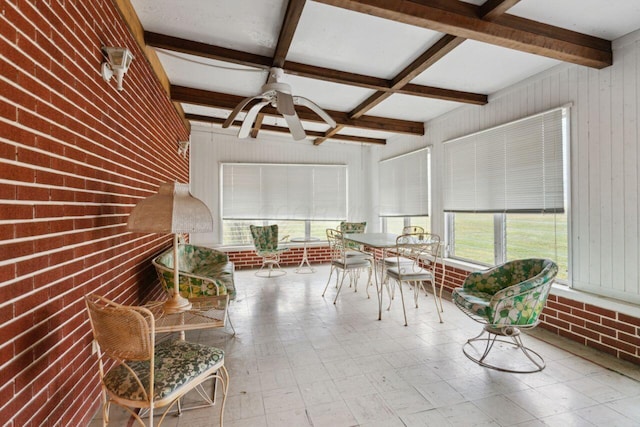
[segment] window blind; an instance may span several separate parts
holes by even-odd
[[[323,165],[224,163],[221,166],[221,185],[222,215],[223,219],[320,220],[344,220],[347,216],[347,165]]]
[[[379,162],[380,216],[427,216],[429,212],[429,149],[425,148]]]
[[[558,108],[497,127],[445,142],[444,153],[443,209],[449,212],[527,213],[564,212],[563,145],[563,118],[567,113],[567,108]]]

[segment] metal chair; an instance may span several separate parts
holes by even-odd
[[[502,371],[518,373],[528,373],[541,371],[546,366],[543,358],[538,353],[523,345],[520,330],[534,328],[539,322],[539,316],[543,309],[552,284],[558,270],[557,264],[548,259],[522,259],[508,262],[483,272],[474,272],[467,277],[461,288],[454,289],[452,296],[453,302],[466,314],[474,320],[485,325],[483,331],[477,336],[468,340],[463,347],[464,354],[471,360],[482,366]],[[490,353],[496,342],[517,348],[528,358],[523,361],[528,365],[522,365],[510,352],[506,360],[496,357],[489,359]],[[484,350],[473,345],[477,343],[484,343]]]
[[[285,275],[286,271],[281,268],[279,264],[281,254],[289,249],[278,244],[288,236],[280,240],[278,238],[278,225],[274,224],[269,226],[260,226],[250,225],[250,229],[254,244],[255,250],[257,255],[263,258],[263,263],[261,268],[254,274],[259,277],[275,277]],[[264,267],[269,267],[265,276]]]
[[[347,252],[358,252],[352,249],[347,250],[343,233],[337,230],[327,228],[326,232],[331,254],[331,266],[329,278],[322,294],[323,298],[324,297],[334,271],[337,271],[336,282],[337,291],[334,301],[335,305],[346,275],[350,273],[350,281],[357,282],[359,275],[358,273],[364,269],[368,269],[367,290],[371,281],[373,266],[373,259],[370,254],[362,253],[362,256],[355,256],[355,254],[347,255]],[[339,281],[340,271],[342,271],[342,279]],[[354,283],[355,291],[357,291],[357,283]]]
[[[103,425],[108,425],[110,404],[116,404],[126,409],[139,424],[145,425],[141,414],[134,409],[148,410],[149,427],[154,425],[154,409],[166,407],[157,425],[163,422],[169,410],[177,404],[178,413],[182,411],[180,400],[187,392],[196,389],[205,401],[206,406],[214,405],[215,394],[209,397],[201,387],[204,381],[211,380],[221,383],[223,395],[220,412],[220,425],[223,425],[223,416],[228,386],[228,374],[224,365],[224,351],[215,347],[178,340],[168,340],[155,344],[155,320],[151,311],[143,307],[123,306],[98,295],[87,295],[85,299],[94,336],[94,347],[99,357],[99,375],[103,392]]]
[[[443,310],[442,299],[442,283],[439,296],[436,290],[436,267],[439,259],[441,260],[440,248],[441,248],[439,236],[427,233],[411,233],[398,236],[396,240],[396,259],[394,265],[386,267],[386,277],[395,281],[398,285],[400,290],[405,322],[405,326],[408,325],[402,284],[406,282],[413,286],[415,305],[417,309],[420,289],[425,291],[424,282],[431,282],[433,296],[440,323],[443,322],[441,314]],[[437,305],[440,300],[440,306]]]
[[[407,234],[424,233],[425,231],[425,229],[423,227],[419,226],[404,226],[403,229],[402,234]]]

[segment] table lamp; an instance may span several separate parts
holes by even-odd
[[[180,295],[179,280],[178,234],[185,233],[208,232],[213,230],[213,219],[210,211],[204,203],[190,194],[188,184],[174,183],[161,183],[157,193],[142,200],[133,209],[128,219],[127,230],[134,232],[159,233],[170,233],[174,234],[173,245],[174,286],[172,293],[165,304],[165,311],[171,313],[182,312],[191,309],[191,303],[185,298]]]

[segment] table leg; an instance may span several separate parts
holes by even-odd
[[[307,242],[303,242],[303,257],[299,266],[296,270],[296,273],[304,274],[313,273],[315,272],[315,270],[310,264],[308,257]],[[304,270],[308,270],[309,271],[304,271]],[[306,263],[306,268],[305,266]]]

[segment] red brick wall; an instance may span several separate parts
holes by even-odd
[[[188,139],[188,133],[111,1],[7,0],[0,4],[0,402],[0,421],[7,426],[85,425],[99,407],[99,392],[96,358],[90,352],[91,334],[83,298],[86,293],[97,292],[123,303],[137,303],[160,293],[149,259],[171,243],[171,236],[131,234],[125,228],[128,213],[137,201],[155,192],[162,181],[188,181],[188,161],[177,155],[176,141]],[[105,83],[100,75],[101,45],[127,46],[135,56],[121,92],[115,90],[115,82]]]
[[[228,252],[229,259],[234,263],[236,269],[244,269],[259,268],[262,264],[262,258],[256,255],[255,251],[253,249],[249,250],[235,251]],[[319,247],[310,247],[307,249],[309,262],[313,265],[314,264],[330,263],[330,251],[328,246],[321,246]],[[300,264],[303,256],[303,247],[294,247],[282,254],[280,266],[296,266]]]

